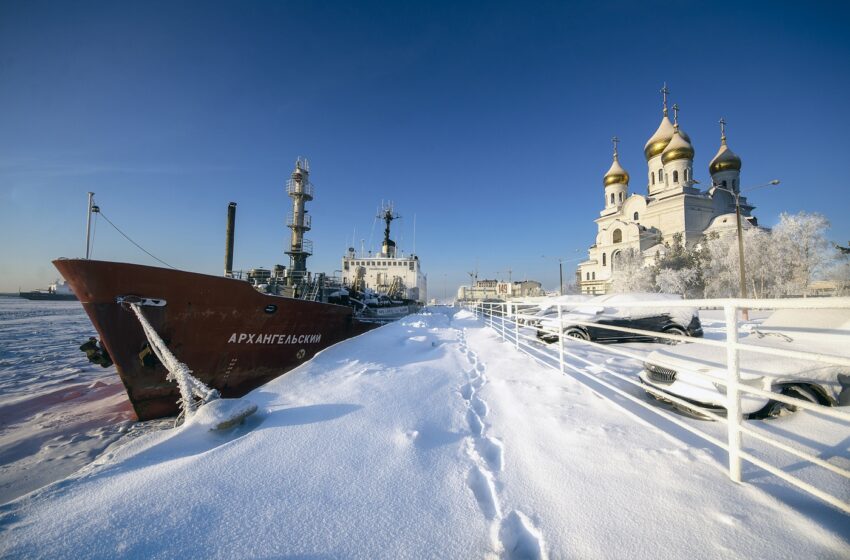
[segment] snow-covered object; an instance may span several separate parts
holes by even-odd
[[[244,398],[224,399],[220,398],[205,404],[199,408],[193,416],[186,421],[187,424],[204,427],[209,430],[225,430],[240,424],[248,417],[255,413],[258,408],[256,404]]]
[[[678,324],[684,327],[689,325],[693,317],[698,317],[698,309],[694,307],[682,307],[664,306],[663,302],[676,301],[682,301],[682,296],[675,294],[651,293],[629,293],[627,294],[609,294],[595,297],[583,303],[576,303],[569,312],[562,312],[561,325],[561,330],[575,324],[576,321],[589,322],[595,322],[614,319],[630,319],[635,320],[650,317],[666,315]],[[554,330],[558,328],[558,318],[556,314],[540,323],[543,328]],[[638,302],[642,303],[651,302],[659,302],[658,306],[645,307],[629,305]]]
[[[689,344],[655,350],[647,356],[641,378],[647,383],[666,392],[712,407],[726,407],[725,385],[716,381],[725,381],[728,377],[726,349],[698,344]],[[820,310],[798,310],[786,309],[776,311],[756,329],[740,338],[742,344],[754,346],[850,357],[850,309]],[[850,372],[846,367],[743,350],[739,354],[740,377],[743,383],[768,391],[778,391],[781,384],[802,383],[819,387],[833,404],[850,399]],[[742,391],[742,412],[748,414],[760,411],[770,399]],[[677,372],[673,383],[660,381],[653,376],[652,369],[660,367]]]
[[[0,508],[0,557],[7,558],[542,558],[775,558],[846,558],[846,517],[768,476],[754,476],[744,485],[730,483],[724,471],[725,453],[708,451],[704,442],[680,430],[674,438],[641,419],[600,397],[601,388],[542,366],[504,342],[467,312],[414,315],[327,349],[307,363],[246,396],[263,410],[229,431],[209,431],[190,424],[138,438],[101,456],[88,470]],[[830,422],[820,436],[825,454],[846,456],[847,427]],[[598,367],[612,356],[585,354]],[[635,368],[629,360],[608,367]],[[796,457],[787,462],[798,472]]]

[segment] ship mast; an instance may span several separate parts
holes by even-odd
[[[392,201],[385,205],[383,205],[377,217],[385,222],[384,238],[382,246],[382,252],[385,257],[396,258],[396,243],[390,239],[390,227],[393,220],[402,218],[401,216],[394,212]]]
[[[290,256],[290,271],[288,277],[288,285],[295,285],[301,282],[307,275],[306,258],[312,254],[312,241],[304,239],[304,233],[311,229],[311,220],[305,208],[305,202],[313,200],[314,187],[309,181],[309,164],[307,160],[299,157],[296,161],[294,170],[286,185],[287,193],[292,199],[293,203],[292,210],[287,219],[287,225],[292,231],[291,236],[290,249],[284,253]]]

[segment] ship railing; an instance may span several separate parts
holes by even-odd
[[[296,243],[292,245],[290,250],[285,252],[288,254],[293,254],[295,253],[300,254],[313,255],[313,244],[312,240],[306,239],[302,239],[301,243]]]
[[[293,179],[289,179],[286,184],[286,191],[288,195],[301,195],[308,200],[312,200],[314,196],[314,187],[312,183],[303,180],[299,181]]]
[[[810,309],[850,309],[850,297],[829,298],[731,299],[630,302],[624,306],[630,308],[696,308],[702,310],[723,310],[722,329],[715,329],[720,336],[688,337],[575,319],[573,314],[566,322],[563,315],[585,308],[599,308],[599,302],[570,302],[551,305],[557,311],[551,329],[542,326],[540,316],[523,313],[523,302],[467,302],[466,307],[471,310],[506,343],[543,365],[564,374],[582,377],[590,381],[597,395],[609,400],[620,410],[651,420],[643,411],[656,415],[652,427],[672,433],[679,427],[726,452],[729,478],[736,483],[743,482],[742,461],[747,462],[764,471],[848,514],[850,510],[846,489],[850,471],[840,454],[832,460],[833,451],[824,451],[824,433],[795,434],[773,427],[769,421],[743,421],[742,394],[756,395],[814,414],[810,422],[820,417],[845,428],[850,427],[850,409],[841,402],[834,407],[797,398],[751,385],[741,378],[740,357],[742,352],[778,357],[810,361],[819,366],[850,368],[850,358],[844,356],[739,343],[739,331],[745,331],[739,321],[739,311],[746,310]],[[641,382],[637,375],[649,351],[636,345],[610,345],[572,337],[564,333],[566,323],[627,333],[670,343],[685,343],[717,347],[726,359],[726,379],[700,372],[698,362],[687,373],[708,381],[726,395],[722,410],[708,410],[689,401]],[[645,392],[703,419],[713,420],[717,424],[688,420],[644,398]],[[635,371],[630,375],[608,364],[630,358]],[[813,480],[806,463],[832,473]],[[541,335],[558,340],[548,345],[539,339]],[[783,452],[794,458],[779,466]],[[818,331],[825,335],[838,332],[825,328]]]
[[[302,219],[302,223],[300,224],[297,222],[296,217],[291,211],[287,216],[286,223],[287,227],[293,228],[294,227],[300,227],[307,230],[311,229],[311,215],[306,213],[301,214]]]

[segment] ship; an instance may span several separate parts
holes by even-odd
[[[42,289],[26,292],[19,292],[19,297],[31,300],[69,301],[73,301],[78,299],[74,291],[70,288],[66,282],[60,279],[53,283],[46,289]]]
[[[52,262],[76,294],[99,336],[81,347],[92,361],[105,366],[114,363],[139,421],[179,414],[181,395],[148,335],[136,314],[140,312],[167,348],[200,381],[224,397],[238,397],[302,364],[323,349],[417,310],[420,303],[404,297],[389,302],[370,302],[369,293],[338,278],[308,272],[306,262],[312,251],[312,243],[303,236],[312,226],[304,203],[313,200],[314,189],[309,180],[309,163],[299,158],[285,188],[292,201],[292,211],[286,220],[291,232],[289,249],[290,267],[276,265],[270,269],[252,269],[246,273],[232,270],[236,202],[228,206],[224,276],[219,276],[139,264],[83,259],[58,259]]]
[[[392,222],[401,217],[394,210],[393,203],[388,203],[380,208],[376,218],[384,222],[384,235],[380,252],[375,254],[362,250],[358,255],[353,247],[349,247],[342,260],[342,281],[345,288],[350,291],[355,302],[361,306],[361,316],[377,320],[391,320],[415,310],[424,305],[427,300],[427,277],[423,274],[419,257],[415,254],[405,255],[398,251],[396,243],[390,237]]]

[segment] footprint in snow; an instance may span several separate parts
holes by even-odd
[[[491,520],[495,519],[501,515],[493,481],[491,475],[476,465],[470,471],[468,477],[468,484],[474,496],[486,518]]]
[[[467,412],[467,419],[470,430],[475,436],[481,436],[483,432],[484,428],[483,422],[476,412],[470,408]]]
[[[480,418],[485,418],[489,412],[489,408],[486,402],[481,399],[476,395],[471,394],[471,405],[473,410],[477,413]]]
[[[540,531],[535,527],[529,518],[520,511],[514,510],[509,513],[502,521],[499,533],[499,539],[503,547],[501,557],[506,560],[515,560],[526,559],[543,560],[548,558]]]
[[[465,401],[469,402],[473,395],[474,390],[471,384],[467,383],[460,388],[460,393],[462,397]]]
[[[503,468],[503,463],[504,451],[502,442],[496,438],[488,437],[484,437],[475,442],[476,449],[487,465],[493,472],[500,472]]]
[[[470,381],[471,385],[476,389],[480,389],[485,383],[486,385],[487,380],[486,376],[482,373],[477,376]]]

